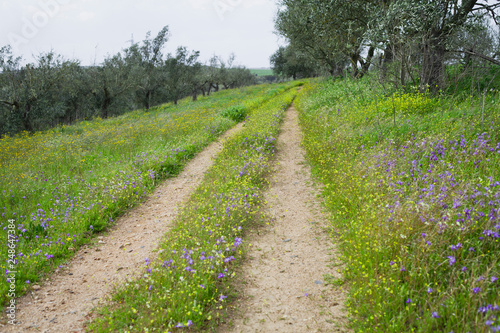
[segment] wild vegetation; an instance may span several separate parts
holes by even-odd
[[[128,48],[104,60],[102,64],[83,66],[76,60],[66,60],[54,53],[40,54],[35,62],[24,65],[23,59],[13,54],[9,46],[0,47],[0,136],[11,135],[23,131],[33,132],[39,130],[45,130],[60,124],[70,125],[80,120],[90,120],[95,117],[106,118],[123,114],[129,111],[141,108],[148,109],[153,106],[171,101],[175,103],[183,97],[191,96],[194,101],[200,93],[204,96],[223,88],[230,89],[256,83],[255,77],[244,67],[234,66],[234,55],[226,60],[214,55],[207,64],[203,64],[198,60],[200,53],[180,46],[174,54],[164,54],[163,50],[169,38],[169,27],[164,27],[154,39],[148,34],[142,42],[133,44]]]
[[[357,331],[398,332],[500,331],[499,310],[499,274],[500,150],[498,97],[500,44],[498,13],[500,3],[474,0],[416,1],[399,0],[379,1],[356,1],[282,0],[275,24],[277,33],[286,38],[290,45],[278,50],[271,59],[276,74],[289,77],[315,74],[315,65],[338,80],[320,81],[306,88],[297,103],[305,136],[304,143],[316,176],[323,185],[325,204],[331,214],[332,236],[341,243],[344,279],[336,284],[345,284],[349,291],[348,308],[352,327]]]
[[[297,100],[307,156],[317,180],[323,184],[322,193],[331,223],[331,234],[342,254],[337,263],[344,276],[334,283],[348,290],[347,308],[352,329],[365,332],[500,331],[499,295],[500,171],[500,107],[498,103],[500,82],[500,39],[497,13],[500,3],[474,0],[423,0],[353,1],[281,0],[275,24],[277,32],[290,43],[270,57],[274,73],[282,80],[327,74],[329,78],[308,83]],[[15,254],[4,246],[0,251],[0,267],[9,273],[8,261],[17,265],[16,291],[23,292],[44,275],[65,264],[77,248],[113,223],[114,219],[142,200],[161,180],[178,174],[184,163],[237,122],[247,120],[242,133],[230,139],[158,249],[158,260],[145,258],[144,274],[118,288],[107,305],[99,309],[89,329],[102,332],[160,330],[188,327],[206,329],[217,323],[236,291],[231,288],[236,265],[242,257],[245,232],[260,222],[267,169],[275,151],[275,143],[285,108],[291,103],[301,82],[229,90],[256,82],[255,75],[245,68],[233,66],[233,56],[225,61],[215,55],[205,66],[198,61],[199,53],[180,46],[174,55],[161,52],[170,35],[167,26],[154,39],[149,36],[96,66],[86,67],[51,53],[40,55],[36,64],[23,65],[7,46],[0,49],[0,208],[0,237],[8,238],[8,219],[16,222]],[[7,302],[8,280],[0,285],[0,302]]]
[[[349,290],[347,306],[352,327],[355,331],[372,332],[463,332],[496,331],[500,329],[499,303],[500,287],[500,236],[500,112],[497,69],[493,69],[492,76],[483,78],[483,84],[487,86],[493,75],[495,87],[475,96],[468,90],[449,89],[456,95],[422,93],[410,86],[405,90],[385,89],[376,75],[357,80],[345,79],[322,81],[306,87],[296,103],[300,112],[304,135],[304,145],[315,176],[324,186],[322,192],[332,225],[331,234],[342,253],[339,263],[345,279],[335,282]]]
[[[8,265],[9,260],[15,263],[17,297],[45,274],[65,263],[72,253],[89,240],[92,236],[112,224],[115,218],[140,201],[163,179],[176,175],[187,161],[236,122],[220,112],[236,104],[251,112],[265,102],[282,93],[285,86],[260,86],[232,90],[225,90],[195,102],[184,100],[177,106],[170,104],[152,108],[148,111],[140,110],[107,120],[99,119],[84,121],[72,126],[61,126],[48,131],[7,137],[0,140],[0,237],[7,240],[9,218],[15,221],[14,253],[9,253],[7,245],[0,250],[0,267],[4,273],[15,270]],[[8,282],[4,278],[0,285],[0,302],[4,305],[8,298]]]
[[[194,194],[176,219],[173,227],[166,235],[159,248],[158,260],[145,259],[144,275],[118,288],[110,303],[99,311],[100,315],[90,326],[90,330],[97,332],[122,331],[167,331],[171,329],[184,327],[203,328],[217,322],[224,313],[226,303],[237,293],[231,287],[231,282],[235,275],[235,266],[242,258],[245,234],[247,230],[262,220],[260,209],[263,204],[263,192],[267,186],[266,176],[269,170],[269,164],[275,152],[276,139],[284,113],[296,95],[296,90],[291,88],[301,83],[295,82],[276,91],[277,95],[260,107],[250,110],[244,129],[225,143],[224,148]]]

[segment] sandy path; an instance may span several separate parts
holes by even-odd
[[[206,170],[212,165],[213,159],[222,149],[221,139],[209,146],[188,163],[180,175],[166,181],[155,190],[142,205],[135,208],[118,220],[116,224],[106,235],[100,236],[96,247],[81,247],[68,267],[54,274],[41,287],[35,286],[34,290],[18,300],[17,319],[18,325],[0,326],[0,332],[79,332],[84,330],[84,325],[90,310],[96,306],[103,297],[109,294],[117,283],[131,277],[143,268],[145,257],[153,257],[159,240],[169,228],[177,213],[179,206],[187,200],[192,192],[200,183]],[[241,129],[242,123],[223,134],[222,139],[230,136]]]
[[[340,277],[338,268],[328,267],[335,253],[334,246],[322,227],[326,222],[320,211],[320,206],[315,195],[315,190],[311,185],[310,170],[304,159],[304,153],[301,147],[301,133],[298,123],[297,112],[292,106],[287,112],[282,132],[278,139],[279,152],[277,158],[279,163],[266,198],[276,219],[271,225],[251,236],[249,241],[252,245],[248,255],[249,259],[241,269],[241,275],[245,277],[240,286],[242,298],[236,305],[237,309],[227,325],[220,328],[220,332],[334,332],[345,331],[346,314],[343,310],[343,294],[340,288],[325,285],[324,274],[329,274],[336,278]]]

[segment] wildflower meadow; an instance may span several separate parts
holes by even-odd
[[[0,267],[8,279],[0,284],[3,306],[8,303],[9,288],[14,284],[17,297],[59,267],[64,267],[81,245],[92,242],[93,236],[113,225],[119,216],[141,201],[164,179],[177,175],[187,161],[237,122],[245,121],[244,129],[227,140],[214,163],[162,239],[156,252],[144,260],[143,271],[117,287],[107,301],[94,310],[87,328],[94,332],[212,330],[225,318],[229,302],[236,300],[236,268],[245,256],[247,231],[269,221],[263,196],[276,150],[276,141],[286,109],[295,99],[303,132],[303,145],[316,180],[320,183],[323,202],[331,223],[329,231],[341,254],[333,265],[342,271],[342,279],[328,282],[346,291],[349,324],[355,332],[500,332],[500,261],[500,121],[499,90],[491,89],[478,94],[431,93],[415,89],[388,90],[369,75],[357,80],[350,79],[299,81],[222,91],[194,102],[183,100],[177,105],[167,104],[148,110],[139,110],[109,120],[96,119],[32,134],[25,133],[0,139],[0,234],[13,247],[2,247]],[[15,281],[9,278],[15,269]],[[299,93],[296,87],[306,84]]]
[[[356,332],[483,332],[500,331],[500,260],[500,111],[498,90],[490,90],[480,97],[463,95],[459,98],[444,94],[432,95],[416,91],[387,91],[373,83],[376,79],[367,77],[360,80],[320,81],[307,85],[297,102],[304,133],[304,145],[315,176],[323,184],[322,195],[331,220],[331,234],[342,254],[339,263],[344,279],[335,283],[348,291],[347,307],[351,325]]]
[[[97,119],[33,134],[22,133],[13,137],[5,137],[0,140],[0,238],[13,247],[2,246],[0,252],[0,268],[7,277],[0,284],[0,301],[4,306],[8,300],[10,285],[15,286],[15,296],[19,297],[35,283],[57,268],[65,266],[72,255],[81,245],[89,242],[95,234],[113,224],[116,217],[143,200],[161,180],[176,175],[187,161],[237,122],[223,114],[226,109],[237,105],[248,114],[272,98],[285,92],[291,86],[285,84],[275,86],[263,85],[231,90],[225,90],[194,102],[183,100],[177,105],[166,104],[146,111],[140,110],[107,120]]]

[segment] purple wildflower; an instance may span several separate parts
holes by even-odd
[[[235,239],[234,246],[235,248],[239,247],[242,243],[242,238],[240,238],[236,237]]]
[[[455,257],[453,256],[448,256],[446,257],[450,260],[449,261],[450,266],[452,266],[456,261]]]

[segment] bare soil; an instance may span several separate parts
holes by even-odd
[[[213,159],[222,149],[222,140],[230,136],[241,129],[241,123],[225,133],[219,141],[210,145],[187,164],[181,174],[164,182],[147,198],[145,202],[117,220],[115,225],[104,236],[99,236],[95,246],[85,246],[78,250],[74,258],[68,266],[58,270],[41,285],[34,285],[29,293],[17,300],[17,325],[0,325],[0,332],[80,332],[85,330],[85,324],[89,318],[89,312],[101,302],[111,293],[115,285],[133,277],[142,269],[145,259],[154,257],[158,242],[169,229],[181,205],[186,202],[193,191],[200,183],[206,170],[212,165]]]
[[[242,296],[236,303],[234,312],[223,326],[219,327],[220,332],[346,332],[346,315],[344,308],[344,294],[341,288],[330,285],[326,282],[342,277],[335,265],[336,252],[335,247],[324,228],[327,223],[322,213],[316,190],[312,185],[310,177],[310,169],[305,162],[304,153],[301,147],[301,133],[298,123],[298,113],[292,106],[287,112],[282,132],[278,139],[278,162],[270,188],[266,196],[269,207],[275,219],[268,227],[258,230],[250,238],[251,245],[248,255],[248,259],[241,269],[240,275],[244,279],[239,282],[238,291]]]

